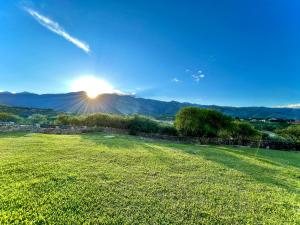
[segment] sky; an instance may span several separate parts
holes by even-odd
[[[175,100],[183,102],[236,106],[300,106],[300,2],[296,0],[188,0],[184,1],[174,0],[126,0],[39,0],[35,1],[25,0],[0,0],[0,91],[20,92],[25,91],[37,93],[62,93],[71,91],[74,83],[78,84],[85,77],[94,78],[119,93],[132,94],[141,97],[170,101]]]

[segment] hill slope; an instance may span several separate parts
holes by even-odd
[[[87,98],[85,92],[78,92],[62,94],[48,94],[40,95],[29,93],[22,93],[14,94],[7,92],[2,92],[0,95],[0,104],[4,104],[14,106],[18,106],[40,108],[48,108],[60,111],[80,113],[97,112],[104,112],[124,114],[133,114],[135,113],[157,117],[162,116],[174,116],[179,109],[186,106],[196,106],[204,108],[212,108],[234,117],[247,118],[271,118],[294,119],[300,119],[300,109],[282,108],[250,107],[236,107],[216,106],[200,105],[188,103],[182,103],[174,101],[168,102],[142,98],[138,98],[131,96],[111,94],[103,94],[92,100]]]
[[[14,114],[19,116],[24,117],[30,116],[34,114],[38,114],[50,116],[58,115],[56,114],[58,113],[51,109],[31,108],[27,107],[15,107],[3,105],[0,105],[0,112],[4,112]]]
[[[238,148],[188,145],[144,140],[127,136],[108,137],[100,134],[82,135],[0,134],[0,224],[25,223],[41,224],[45,223],[54,224],[131,224],[274,224],[296,224],[300,222],[299,214],[300,200],[299,167],[300,155],[292,152],[286,152]]]

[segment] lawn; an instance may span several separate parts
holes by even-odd
[[[130,136],[105,136],[108,134],[54,135],[14,133],[12,134],[0,134],[0,224],[150,224],[300,224],[300,153],[291,152],[218,146],[206,146],[179,144],[163,141],[156,141]]]

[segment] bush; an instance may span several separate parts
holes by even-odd
[[[123,116],[114,115],[101,113],[99,113],[95,114],[89,115],[84,118],[82,122],[83,125],[91,127],[108,127],[124,129],[128,129],[129,125],[129,120],[127,117]]]
[[[56,120],[56,124],[61,125],[70,125],[71,116],[63,114],[61,116],[60,114]]]
[[[173,125],[160,122],[154,120],[148,117],[137,115],[136,115],[132,117],[131,118],[129,122],[129,130],[130,134],[135,135],[139,132],[146,133],[155,133],[165,135],[175,136],[177,135],[177,131],[175,127]]]
[[[238,139],[260,139],[261,137],[261,136],[260,132],[253,127],[250,123],[246,122],[238,121],[234,121],[230,129],[232,134],[232,137]]]
[[[150,118],[143,116],[135,115],[134,117],[130,119],[129,126],[130,134],[137,134],[138,132],[151,133],[158,133],[159,131],[159,127],[158,123],[153,120],[150,119]]]
[[[257,122],[250,122],[254,127],[255,129],[263,131],[268,131],[275,132],[273,131],[286,128],[290,125],[286,122],[272,122],[268,121],[264,122],[259,122],[259,121]]]
[[[21,120],[21,118],[13,114],[2,112],[0,112],[0,122],[17,122]]]
[[[289,127],[285,129],[278,130],[275,132],[282,136],[296,142],[300,142],[300,126],[298,125],[292,125],[294,126],[289,126]]]
[[[83,126],[94,127],[108,127],[124,129],[128,129],[129,125],[129,121],[128,117],[108,114],[102,113],[95,113],[97,114],[92,114],[87,116],[83,116],[65,115],[66,114],[61,115],[57,118],[56,123],[59,125]]]
[[[160,128],[159,133],[163,135],[176,136],[178,135],[177,129],[172,125],[166,124],[160,124]]]
[[[34,114],[32,115],[28,118],[28,119],[31,124],[42,124],[40,125],[48,124],[49,121],[48,120],[47,116],[39,114]]]
[[[102,127],[108,127],[122,129],[129,129],[130,134],[137,134],[138,132],[149,133],[157,133],[167,135],[177,135],[177,131],[173,125],[169,124],[164,124],[156,121],[148,117],[137,115],[131,117],[127,116],[123,116],[101,113],[96,113],[82,117],[71,115],[62,114],[56,119],[56,124],[60,125],[75,126]]]
[[[206,109],[202,109],[195,107],[187,107],[180,110],[176,115],[175,122],[175,126],[178,131],[181,135],[187,136],[202,137],[216,137],[221,129],[228,128],[231,124],[232,119],[229,117],[219,112],[212,110]]]

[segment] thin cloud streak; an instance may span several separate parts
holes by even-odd
[[[89,46],[87,43],[83,42],[72,36],[68,33],[56,22],[46,17],[34,10],[30,8],[24,7],[24,10],[30,14],[33,18],[43,26],[53,32],[64,38],[68,41],[72,43],[79,48],[88,53],[91,51]]]
[[[291,104],[279,106],[274,107],[276,108],[296,108],[294,109],[300,108],[300,103],[296,104]]]
[[[180,80],[176,78],[174,78],[170,81],[178,83],[179,81],[180,83]]]

